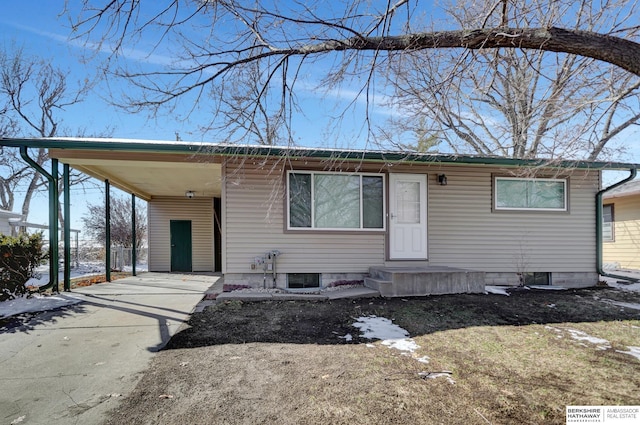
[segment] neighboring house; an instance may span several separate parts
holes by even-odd
[[[613,189],[605,194],[603,198],[603,258],[606,266],[619,269],[640,269],[640,180],[633,180]]]
[[[223,272],[226,283],[295,289],[328,286],[335,282],[367,279],[367,284],[390,296],[453,292],[481,292],[486,284],[517,285],[522,282],[580,287],[595,285],[599,279],[596,249],[596,198],[603,169],[635,170],[636,164],[577,162],[547,165],[543,161],[430,154],[228,145],[201,143],[90,139],[2,140],[2,144],[48,147],[52,158],[148,201],[149,271]],[[398,270],[408,273],[399,277],[390,274]]]
[[[22,215],[21,214],[8,211],[0,209],[0,234],[9,235],[14,234],[13,227],[11,223],[12,222],[18,221],[22,219]]]

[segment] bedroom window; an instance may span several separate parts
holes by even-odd
[[[527,210],[550,211],[567,211],[567,181],[564,179],[551,179],[541,178],[533,179],[502,177],[496,177],[494,181],[494,206],[496,210]]]
[[[603,242],[614,242],[614,229],[613,225],[614,219],[614,215],[613,204],[609,204],[607,205],[603,205],[603,215],[602,232]]]
[[[317,172],[297,172],[290,171],[288,175],[288,229],[354,230],[384,230],[384,184],[383,175],[377,174],[356,174]]]

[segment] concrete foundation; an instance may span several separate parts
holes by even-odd
[[[594,286],[596,285],[599,279],[599,275],[595,272],[551,272],[551,284],[554,286],[561,286],[567,288],[582,288]],[[485,285],[504,286],[519,286],[519,278],[516,272],[487,272],[485,275]]]
[[[466,293],[483,293],[485,289],[485,272],[446,267],[433,266],[431,267],[401,267],[397,268],[389,267],[370,267],[370,277],[365,278],[365,286],[379,291],[383,297],[395,297]]]

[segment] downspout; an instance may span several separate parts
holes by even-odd
[[[110,184],[109,180],[105,180],[105,257],[106,279],[107,282],[111,282],[111,237],[110,214]]]
[[[136,205],[135,198],[136,200],[135,194],[132,194],[131,199],[131,214],[132,230],[131,228],[132,234],[132,256],[131,254],[132,262],[132,276],[136,276],[136,266],[137,258],[136,247],[137,243],[136,236],[136,211],[135,209]]]
[[[622,185],[629,181],[633,180],[637,174],[637,167],[629,168],[630,176],[623,180],[599,191],[596,195],[596,232],[597,272],[602,276],[616,278],[636,282],[640,279],[633,278],[626,276],[618,275],[605,272],[603,268],[603,243],[602,230],[603,208],[602,202],[604,193]]]
[[[71,268],[70,227],[70,171],[69,164],[63,164],[63,181],[64,219],[64,240],[63,244],[64,248],[64,270],[63,285],[65,293],[71,290],[70,278]]]
[[[50,278],[48,283],[38,288],[39,292],[52,288],[54,291],[58,291],[58,274],[59,270],[58,257],[58,219],[57,214],[58,194],[57,177],[58,159],[52,159],[52,174],[47,172],[28,155],[28,151],[25,145],[20,148],[20,154],[23,160],[48,180],[49,196],[49,263],[49,272]]]

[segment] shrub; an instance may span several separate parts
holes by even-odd
[[[0,301],[16,298],[28,292],[25,283],[34,275],[34,270],[46,256],[42,249],[43,244],[42,239],[42,233],[36,233],[29,235],[22,235],[15,237],[0,234]]]

